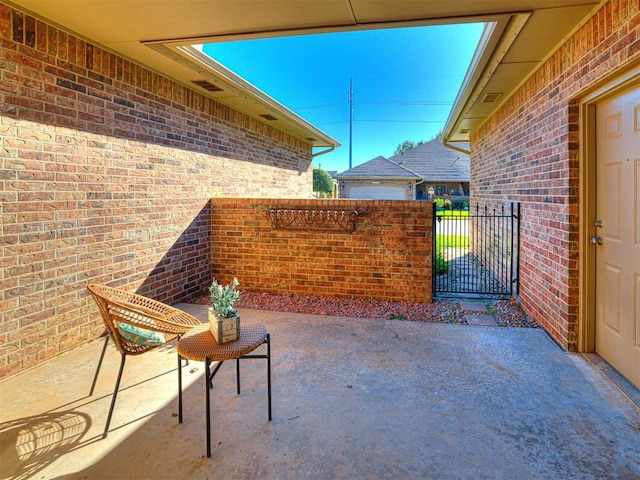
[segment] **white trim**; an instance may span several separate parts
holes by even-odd
[[[500,17],[486,26],[464,80],[452,108],[451,112],[443,130],[443,143],[460,143],[451,140],[451,136],[473,106],[487,84],[494,74],[507,52],[522,30],[532,13],[528,12]],[[512,90],[511,95],[503,95],[495,105],[495,111],[516,91]]]

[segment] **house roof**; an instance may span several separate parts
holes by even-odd
[[[448,121],[443,135],[446,141],[468,141],[470,131],[482,124],[562,43],[601,4],[601,0],[467,0],[445,1],[317,0],[294,1],[288,0],[164,0],[160,1],[138,0],[87,1],[82,0],[1,0],[5,3],[177,81],[201,93],[295,137],[304,139],[315,146],[336,146],[337,142],[247,82],[205,55],[193,46],[214,42],[368,29],[393,28],[475,22],[486,23],[485,31]],[[330,58],[316,58],[318,71]],[[308,65],[311,60],[303,55],[300,64]]]
[[[405,179],[419,180],[421,176],[403,166],[384,157],[379,156],[375,158],[339,174],[334,177],[337,179]]]
[[[414,148],[403,153],[390,158],[391,161],[401,165],[417,174],[425,181],[468,182],[470,179],[470,159],[469,155],[455,151],[443,145],[440,139],[435,139],[428,142],[418,145]]]
[[[468,182],[470,178],[470,159],[468,155],[449,149],[438,138],[419,145],[412,149],[387,159],[380,156],[335,176],[338,179],[411,179],[428,181],[451,182]]]

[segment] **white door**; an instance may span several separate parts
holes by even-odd
[[[390,200],[407,200],[407,189],[403,187],[369,185],[367,186],[358,186],[350,187],[348,193],[348,198],[359,199]]]
[[[640,87],[635,85],[596,105],[596,156],[596,181],[597,185],[596,216],[601,226],[595,228],[596,235],[592,240],[596,246],[596,351],[606,360],[635,385],[640,387],[640,156]]]

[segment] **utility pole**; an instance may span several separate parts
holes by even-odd
[[[350,79],[349,98],[349,114],[350,112],[349,121],[349,169],[353,168],[352,167],[352,146],[353,140],[352,142],[353,128],[353,84],[352,79]]]

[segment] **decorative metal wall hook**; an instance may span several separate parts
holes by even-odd
[[[358,211],[318,210],[277,209],[271,209],[269,212],[271,219],[272,229],[289,230],[316,230],[325,231],[342,230],[348,233],[355,232]]]

